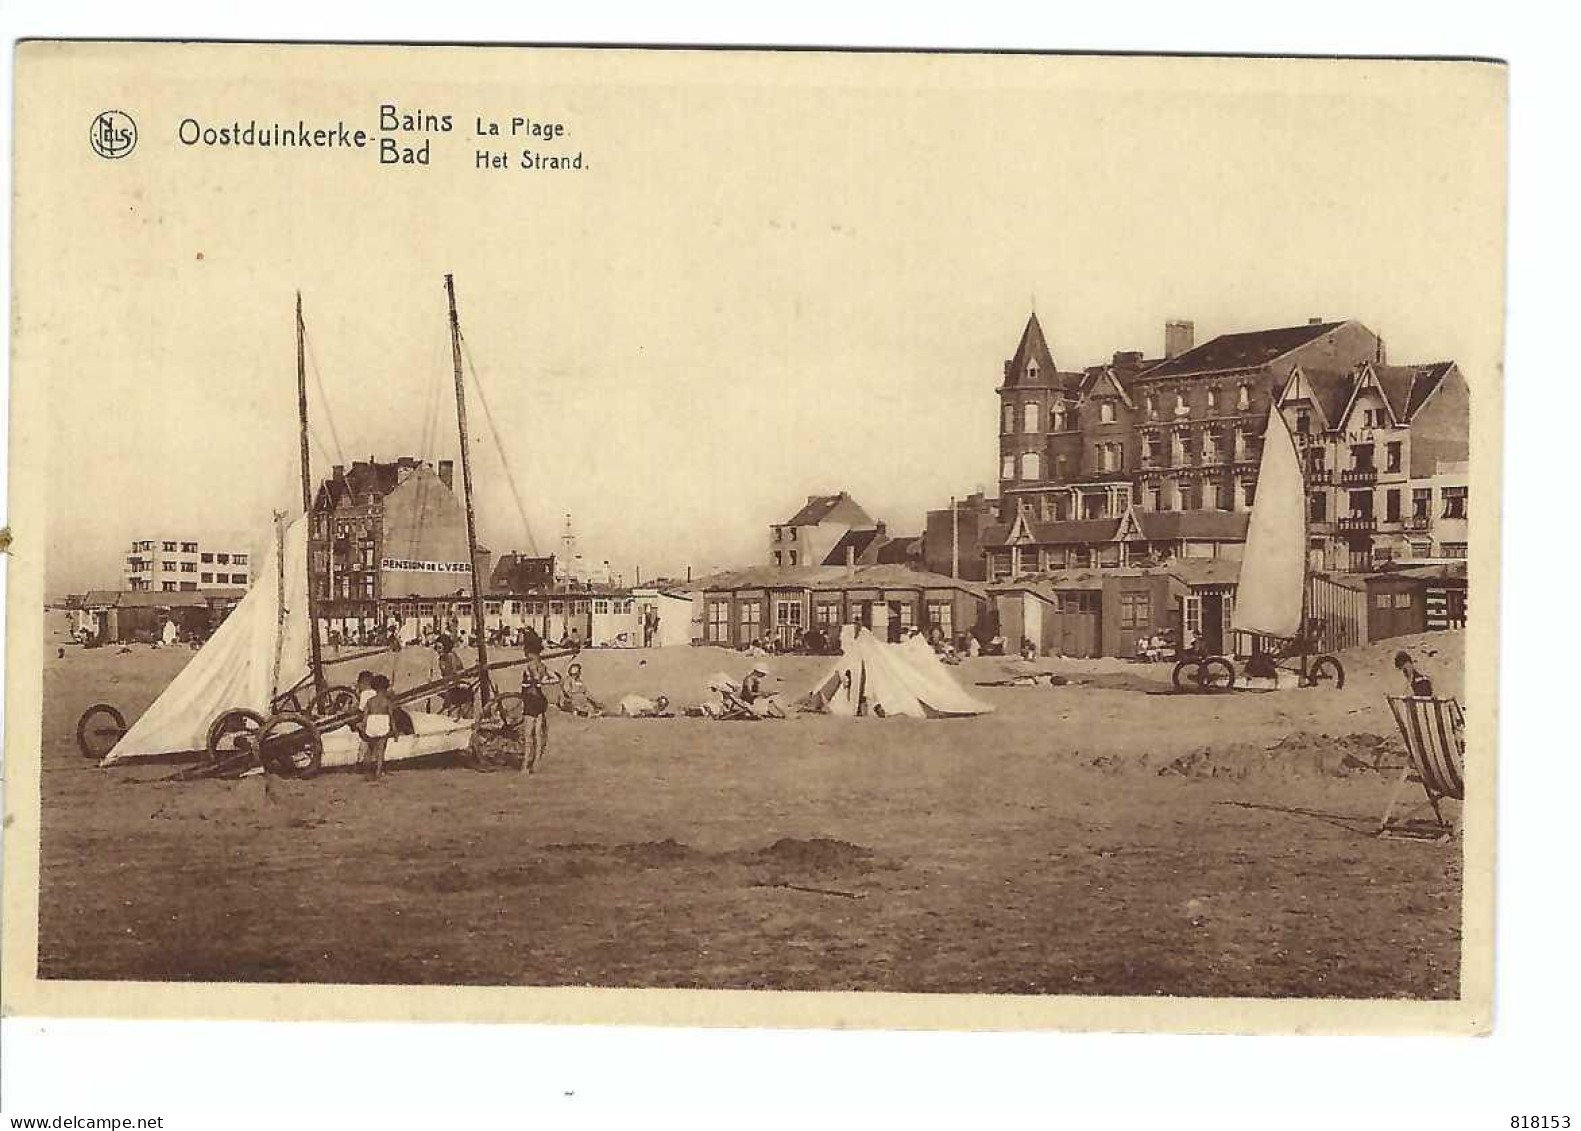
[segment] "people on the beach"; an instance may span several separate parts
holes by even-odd
[[[603,713],[602,705],[592,697],[582,676],[582,664],[573,662],[568,668],[560,690],[559,705],[562,710],[583,717],[593,717]]]
[[[764,681],[771,673],[766,664],[758,663],[753,666],[742,682],[739,694],[742,701],[755,716],[767,718],[785,718],[786,714],[773,694],[764,688]]]
[[[630,694],[622,698],[619,703],[618,713],[621,717],[634,718],[671,718],[668,697],[662,694],[651,699],[640,695]]]
[[[385,751],[391,731],[391,704],[387,694],[378,687],[381,678],[387,688],[388,680],[367,670],[358,673],[356,685],[361,713],[358,728],[361,739],[357,763],[368,772],[371,779],[376,780],[382,776]]]
[[[530,630],[524,648],[527,659],[523,668],[521,689],[524,711],[524,755],[521,770],[527,773],[533,773],[539,760],[546,755],[548,742],[548,697],[545,689],[560,683],[560,677],[549,669],[542,659],[542,642],[537,633]]]
[[[1394,658],[1394,664],[1406,682],[1413,696],[1428,698],[1433,697],[1434,692],[1431,680],[1417,668],[1409,652],[1402,650],[1397,652]]]

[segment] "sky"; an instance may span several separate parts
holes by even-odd
[[[152,45],[117,52],[82,46],[18,57],[16,379],[47,384],[48,593],[118,586],[127,543],[140,536],[264,540],[272,509],[299,510],[294,303],[300,289],[309,331],[314,478],[352,459],[455,458],[457,443],[443,276],[453,272],[476,381],[468,379],[481,540],[493,550],[553,549],[570,513],[584,554],[627,576],[681,575],[766,560],[768,530],[813,494],[846,490],[895,533],[920,531],[925,511],[996,481],[998,381],[1034,306],[1062,370],[1102,362],[1118,349],[1160,353],[1166,319],[1194,319],[1197,335],[1354,317],[1385,337],[1391,362],[1456,359],[1483,400],[1500,383],[1504,110],[1500,68],[1463,64],[774,54],[282,51]],[[390,137],[431,147],[428,166],[380,166],[374,152],[250,150],[181,145],[179,122],[345,122],[377,134],[380,104],[452,116],[452,132]],[[563,122],[567,134],[539,151],[583,154],[583,171],[476,169],[479,147],[515,154],[537,143],[477,138],[474,119]],[[124,106],[140,125],[136,151],[107,163],[84,144],[88,123],[105,106]],[[508,465],[526,506],[525,526],[504,473]]]

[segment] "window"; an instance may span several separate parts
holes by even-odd
[[[729,643],[729,600],[709,600],[708,607],[707,640],[714,643]]]
[[[1182,391],[1176,393],[1175,400],[1174,415],[1178,417],[1190,416],[1190,409],[1186,399],[1185,393]]]
[[[1145,399],[1145,411],[1148,420],[1156,420],[1158,416],[1156,395],[1149,393]]]
[[[908,630],[915,625],[915,602],[911,599],[906,599],[897,603],[899,612],[898,620],[902,629]]]
[[[167,581],[162,583],[161,590],[167,592],[173,592],[178,591],[178,584],[173,581]]]
[[[1012,480],[1015,476],[1015,456],[1007,454],[1002,457],[1001,480]]]
[[[1164,499],[1162,489],[1158,487],[1153,487],[1148,490],[1149,509],[1155,511],[1159,511],[1167,509]]]
[[[777,550],[772,553],[774,564],[779,565],[784,565],[782,552]]]
[[[1308,517],[1310,522],[1323,522],[1327,520],[1327,495],[1319,491],[1308,496]]]
[[[181,572],[189,573],[193,572],[197,572],[197,562],[180,562]]]
[[[1467,542],[1441,542],[1441,556],[1448,558],[1465,559],[1467,555]]]
[[[1039,429],[1039,406],[1033,402],[1029,402],[1023,405],[1023,431],[1027,433],[1036,433]]]
[[[798,565],[798,551],[792,550],[787,552],[787,564],[793,566]]]
[[[1373,444],[1358,444],[1351,447],[1352,465],[1352,470],[1367,471],[1374,470],[1373,456],[1374,452]]]
[[[740,638],[743,643],[760,639],[762,631],[762,602],[756,599],[740,601],[738,605],[740,631]]]
[[[798,530],[796,527],[792,527],[787,530],[788,541],[792,542],[796,542],[798,538]]]
[[[1431,488],[1415,488],[1412,492],[1412,518],[1426,520],[1430,515],[1433,493]]]
[[[1244,507],[1250,508],[1254,506],[1256,495],[1256,486],[1255,481],[1248,480],[1243,482],[1241,487]]]
[[[1372,518],[1374,513],[1374,497],[1372,491],[1351,491],[1349,495],[1349,510],[1351,518]]]
[[[1385,522],[1399,522],[1401,518],[1401,492],[1397,489],[1391,489],[1385,493]]]
[[[1467,499],[1468,487],[1446,487],[1442,489],[1443,505],[1442,517],[1449,519],[1467,519]]]
[[[1023,454],[1021,461],[1021,480],[1038,480],[1041,476],[1040,457],[1036,452]]]
[[[825,603],[818,604],[815,608],[815,620],[817,624],[824,626],[835,626],[840,624],[840,606],[836,603]]]
[[[1145,591],[1140,592],[1123,592],[1119,594],[1119,626],[1122,631],[1146,628],[1151,625],[1152,613],[1151,593]]]
[[[161,563],[162,572],[175,572],[178,564],[173,561],[166,560]]]
[[[1103,423],[1113,423],[1116,418],[1114,403],[1110,400],[1104,400],[1100,405],[1100,421]]]
[[[953,636],[953,607],[952,602],[945,600],[941,601],[929,600],[927,608],[927,615],[930,626],[937,626],[947,639]]]
[[[1374,603],[1376,608],[1385,609],[1393,607],[1393,595],[1389,593],[1384,593],[1380,592],[1375,595]]]
[[[1195,510],[1201,508],[1201,493],[1200,486],[1195,483],[1183,481],[1180,485],[1179,493],[1181,502],[1181,510]]]
[[[1402,442],[1394,441],[1386,444],[1386,472],[1400,472],[1402,465]]]
[[[1314,446],[1307,449],[1306,453],[1307,459],[1307,469],[1309,473],[1321,473],[1325,470],[1326,460],[1326,449]]]
[[[181,552],[190,554],[198,552],[198,544],[195,542],[183,542],[181,545]]]
[[[1235,507],[1235,489],[1232,483],[1223,483],[1216,486],[1215,491],[1215,498],[1216,508],[1223,511],[1233,511]]]
[[[1394,595],[1394,607],[1399,608],[1410,608],[1412,605],[1412,595],[1408,592],[1399,592]],[[1385,551],[1391,553],[1393,551]]]
[[[1062,400],[1056,402],[1053,408],[1053,414],[1052,431],[1062,431],[1066,430],[1066,407]]]
[[[1014,405],[1008,402],[1004,404],[1002,412],[1002,433],[1008,434],[1013,431],[1014,419]]]
[[[1238,386],[1237,393],[1236,407],[1238,411],[1247,411],[1250,407],[1250,386],[1243,384]]]
[[[1207,409],[1210,413],[1217,412],[1219,408],[1219,391],[1217,387],[1209,387],[1206,392],[1206,405]]]
[[[609,603],[607,599],[595,599],[593,603],[594,605],[594,613],[598,615],[607,615],[609,612]]]
[[[189,581],[183,581],[179,583],[179,591],[195,591],[198,583]]]
[[[1036,380],[1038,371],[1035,361],[1027,363],[1026,373],[1028,380]]]
[[[1161,437],[1156,434],[1150,434],[1145,440],[1145,466],[1161,466],[1164,459],[1163,442]]]
[[[773,530],[773,541],[778,542],[783,540],[784,529],[780,527],[775,527]]]
[[[174,541],[165,541],[161,543],[163,552],[168,553],[173,553],[177,551],[177,543]]]
[[[220,553],[216,555],[216,560],[218,564],[230,564],[231,559],[231,555],[224,553]]]
[[[205,572],[200,575],[200,583],[206,585],[212,584],[214,579],[214,574],[211,572]]]
[[[1304,410],[1296,412],[1296,425],[1295,430],[1297,435],[1304,436],[1310,435],[1311,425],[1310,413]]]

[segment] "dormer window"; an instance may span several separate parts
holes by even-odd
[[[1306,436],[1310,434],[1310,413],[1306,411],[1299,411],[1296,415],[1296,433],[1302,436]]]
[[[1026,369],[1026,374],[1029,381],[1035,381],[1038,374],[1038,369],[1035,362],[1029,362]]]

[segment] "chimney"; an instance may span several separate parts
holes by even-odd
[[[1172,359],[1192,349],[1194,345],[1194,322],[1190,320],[1168,320],[1165,325],[1165,359]]]
[[[337,464],[333,466],[332,473],[332,478],[336,481],[343,481],[345,477],[345,466]]]
[[[877,539],[882,540],[887,537],[887,524],[884,520],[879,520],[875,523]]]
[[[453,473],[454,463],[450,460],[441,460],[438,464],[438,476],[447,489],[453,489]]]
[[[1112,363],[1115,368],[1132,368],[1139,367],[1143,359],[1142,351],[1117,351],[1113,354]]]

